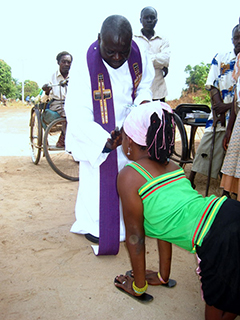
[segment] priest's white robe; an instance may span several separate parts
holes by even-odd
[[[80,161],[79,180],[79,186],[75,210],[75,214],[76,220],[73,224],[70,231],[74,233],[83,234],[90,233],[99,238],[99,218],[100,172],[99,167],[106,159],[109,153],[101,153],[104,147],[108,138],[110,137],[108,132],[103,129],[98,123],[94,122],[93,111],[91,86],[87,63],[79,69],[73,65],[71,72],[71,82],[68,88],[68,92],[65,104],[65,110],[67,118],[66,150],[71,151],[75,160]],[[126,61],[119,69],[114,69],[103,61],[109,73],[112,89],[115,114],[115,123],[120,129],[129,111],[129,106],[132,105],[132,78],[129,71],[128,63]],[[151,61],[145,53],[141,52],[142,60],[142,79],[137,90],[137,95],[134,101],[135,106],[145,100],[152,100],[152,94],[150,89],[154,75],[154,70]],[[121,145],[117,148],[118,164],[118,170],[120,171],[128,161],[123,153]],[[125,241],[125,229],[120,202],[120,241]]]

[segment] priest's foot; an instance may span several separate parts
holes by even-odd
[[[89,234],[85,234],[85,238],[90,241],[97,244],[99,243],[99,238],[92,235],[93,234],[87,233]]]

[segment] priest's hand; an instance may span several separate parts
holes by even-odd
[[[122,144],[122,130],[118,130],[120,129],[117,127],[109,134],[111,134],[111,138],[108,139],[105,145],[105,148],[112,150],[116,149],[118,146]]]

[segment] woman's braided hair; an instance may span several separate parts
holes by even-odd
[[[170,113],[163,109],[162,118],[162,122],[155,111],[150,117],[151,123],[147,132],[147,142],[148,154],[151,159],[157,161],[161,163],[169,162],[169,159],[172,154],[174,150],[175,126],[174,118],[172,113]]]

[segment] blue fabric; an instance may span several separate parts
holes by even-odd
[[[61,118],[61,117],[57,111],[53,111],[49,109],[47,109],[42,113],[41,118],[42,125],[45,131],[47,126],[49,124],[56,119]]]

